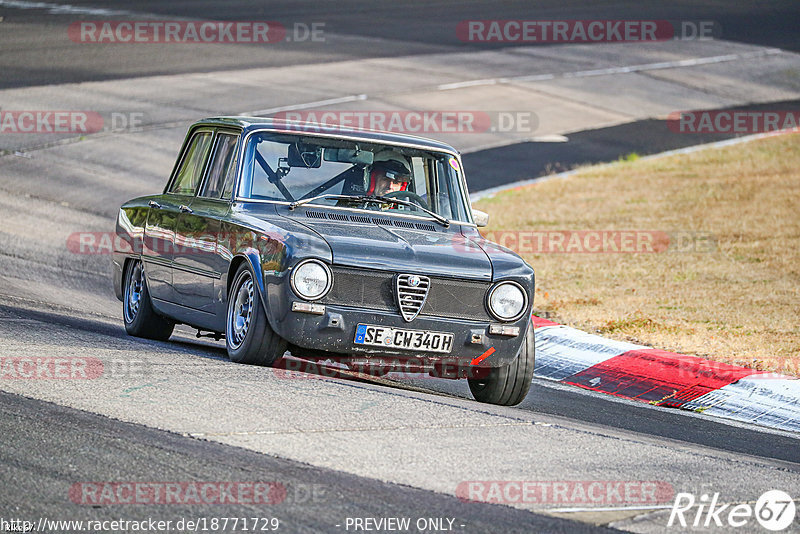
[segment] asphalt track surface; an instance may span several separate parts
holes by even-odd
[[[463,502],[457,498],[318,468],[253,452],[125,423],[48,403],[0,393],[0,446],[6,483],[0,489],[4,518],[12,511],[17,517],[58,519],[67,516],[73,520],[114,520],[120,517],[120,506],[79,504],[65,499],[79,472],[81,480],[76,483],[111,480],[144,481],[208,481],[277,483],[286,493],[273,504],[165,504],[141,505],[125,510],[125,519],[142,521],[150,518],[177,523],[181,518],[224,517],[280,519],[279,531],[300,532],[345,531],[346,517],[405,517],[456,518],[459,532],[604,532],[612,530],[493,505]]]
[[[664,2],[657,0],[616,2],[606,5],[591,2],[558,0],[494,2],[447,0],[431,2],[417,0],[409,2],[351,0],[332,2],[298,2],[285,0],[265,3],[241,0],[221,2],[213,0],[165,2],[152,0],[120,3],[105,3],[80,1],[60,3],[78,7],[101,6],[118,12],[108,16],[79,14],[50,17],[49,8],[19,10],[6,7],[0,3],[3,31],[0,35],[0,69],[3,73],[0,87],[8,87],[108,79],[156,74],[199,72],[256,67],[312,64],[349,58],[388,57],[402,55],[499,48],[506,45],[494,43],[464,43],[457,38],[455,29],[459,22],[472,19],[603,20],[628,20],[713,21],[721,30],[721,38],[733,41],[798,50],[797,21],[800,17],[800,5],[792,0],[773,0],[763,4],[731,1],[695,2],[691,0]],[[70,46],[62,27],[74,20],[137,19],[137,14],[145,14],[148,21],[157,16],[190,20],[267,20],[279,22],[285,26],[322,22],[331,39],[324,43],[293,42],[240,47],[233,54],[229,47],[220,45],[150,46],[143,49],[125,44]]]
[[[535,378],[534,386],[525,401],[515,408],[538,414],[545,414],[610,428],[614,427],[655,437],[708,447],[730,452],[800,464],[800,449],[796,438],[784,433],[768,433],[742,425],[734,425],[697,416],[688,416],[685,412],[653,407],[637,402],[611,398],[602,394],[584,391]],[[89,317],[71,317],[54,311],[37,311],[0,304],[0,316],[36,321],[42,324],[60,325],[102,337],[129,339],[123,330]],[[383,386],[418,389],[467,398],[462,388],[452,387],[459,383],[446,380],[436,380],[433,386],[426,380],[412,380],[370,379],[362,375],[344,376],[344,380],[365,381]],[[226,358],[223,344],[194,342],[183,337],[178,341],[184,348],[214,357]],[[320,376],[329,376],[339,368],[328,365],[318,371]]]
[[[5,516],[81,520],[156,518],[160,520],[201,517],[254,517],[256,512],[278,518],[288,532],[337,532],[347,517],[454,517],[464,532],[601,532],[588,525],[494,505],[464,503],[453,497],[265,455],[232,446],[161,431],[5,392],[0,397],[1,474],[6,483],[0,491]],[[796,437],[713,420],[576,390],[536,379],[528,398],[517,408],[490,408],[496,413],[519,420],[573,429],[591,440],[614,434],[617,440],[657,443],[662,454],[669,450],[681,450],[700,459],[720,456],[739,468],[748,465],[769,466],[771,479],[780,473],[796,477],[800,471],[800,451]],[[221,344],[194,340],[182,330],[167,344],[129,338],[112,320],[94,315],[81,316],[65,310],[38,311],[27,303],[0,306],[6,347],[10,338],[35,340],[30,354],[44,354],[37,346],[45,348],[55,343],[96,357],[104,348],[121,355],[151,355],[156,362],[176,352],[179,358],[162,363],[175,369],[126,384],[119,394],[135,404],[140,388],[167,385],[162,395],[149,396],[157,411],[181,388],[174,375],[194,376],[196,366],[207,361],[245,376],[242,367],[228,362]],[[69,501],[69,489],[74,483],[106,481],[251,481],[276,481],[300,496],[275,506],[223,505],[122,505],[90,506]],[[350,384],[358,390],[403,399],[449,404],[464,399],[465,407],[476,415],[488,409],[469,401],[463,383],[440,380],[395,381],[352,378],[333,382]],[[339,418],[335,404],[345,399],[326,389],[334,404],[330,408],[331,417]],[[224,417],[229,408],[209,410],[208,418]],[[570,459],[578,465],[598,462],[590,456]],[[350,454],[353,461],[369,453],[355,446]],[[317,486],[323,496],[310,503],[307,496]],[[321,369],[319,383],[328,384],[330,374]],[[748,485],[733,473],[731,483]],[[88,392],[74,389],[75,398],[85,397]],[[638,473],[622,473],[618,476],[637,479]],[[238,388],[239,379],[230,378],[229,387]],[[270,384],[264,384],[264,399],[268,399]],[[536,442],[519,445],[536,449]],[[222,378],[228,373],[223,369],[215,374]],[[193,401],[186,408],[196,413]]]
[[[0,516],[83,519],[210,517],[252,515],[253,507],[198,506],[90,507],[73,503],[66,497],[71,483],[98,480],[279,480],[289,488],[325,487],[324,496],[313,502],[297,496],[272,510],[289,532],[344,531],[336,526],[346,517],[455,517],[465,532],[591,532],[602,528],[503,506],[466,503],[446,494],[392,482],[386,471],[361,469],[362,477],[343,470],[249,450],[234,440],[196,439],[189,430],[176,424],[174,433],[116,420],[113,412],[103,416],[63,406],[71,403],[92,405],[91,391],[54,385],[51,392],[31,387],[0,393]],[[168,18],[235,20],[268,19],[288,24],[324,21],[331,38],[325,44],[297,43],[230,48],[214,45],[172,47],[64,46],[63,28],[72,21],[95,17],[84,14],[54,15],[48,7],[17,9],[0,4],[1,88],[127,78],[166,73],[212,72],[253,67],[319,64],[337,60],[496,49],[494,44],[463,44],[454,37],[453,27],[463,19],[531,19],[531,3],[427,2],[353,2],[319,3],[277,2],[255,7],[249,2],[150,2],[109,5],[130,15],[96,16],[102,19],[135,18],[137,13]],[[569,449],[580,454],[564,460],[586,470],[586,477],[614,455],[591,447],[609,437],[642,449],[641,473],[659,461],[652,451],[680,451],[684,460],[730,462],[730,481],[709,473],[708,483],[768,488],[771,479],[784,481],[800,473],[800,448],[796,437],[621,400],[536,380],[528,398],[517,408],[488,408],[470,402],[463,383],[447,381],[322,380],[304,394],[328,397],[332,420],[345,414],[341,383],[352,386],[352,394],[459,409],[475,420],[488,414],[585,434],[586,444]],[[170,411],[160,403],[185,394],[178,377],[183,373],[192,381],[194,364],[204,367],[197,382],[230,380],[230,388],[251,386],[237,382],[249,369],[227,362],[221,344],[192,340],[190,330],[180,329],[171,343],[154,343],[126,337],[119,315],[119,305],[109,294],[109,276],[89,260],[44,252],[37,263],[22,251],[28,244],[6,240],[2,261],[4,274],[26,282],[33,294],[47,295],[53,282],[67,281],[71,291],[38,298],[16,298],[0,286],[0,335],[5,346],[46,353],[93,354],[107,350],[125,355],[147,354],[176,367],[164,379],[173,381],[161,395],[149,398],[151,412]],[[481,181],[471,185],[474,191],[589,162],[608,161],[632,152],[644,154],[727,137],[662,136],[663,121],[655,119],[573,133],[566,144],[521,143],[469,153],[464,162]],[[535,19],[630,18],[680,20],[713,20],[721,25],[725,40],[798,50],[796,22],[800,17],[800,4],[789,1],[770,2],[767,7],[731,2],[618,2],[608,8],[587,2],[537,2]],[[210,406],[207,419],[225,418],[225,410],[237,409],[230,400],[197,399],[198,405]],[[114,210],[85,199],[77,208],[87,221]],[[659,476],[694,479],[696,468],[676,464]],[[501,177],[490,163],[500,158],[510,163]],[[520,443],[520,455],[536,450],[540,442]],[[463,461],[464,447],[451,451],[450,462]],[[797,109],[795,100],[763,106]],[[558,451],[543,449],[542,458],[558,458]],[[93,2],[70,2],[78,8],[100,5]],[[563,475],[555,468],[546,475],[558,481]],[[194,404],[186,406],[186,413],[202,413]],[[634,471],[617,475],[630,478],[644,475]],[[380,417],[404,416],[386,409]],[[114,195],[108,191],[96,191],[99,199]],[[128,392],[130,403],[136,407],[136,392]],[[354,450],[352,464],[358,464],[360,450]],[[21,210],[32,204],[35,199],[24,199]],[[548,467],[528,459],[539,470]],[[57,402],[36,400],[52,396]]]
[[[463,156],[465,167],[480,180],[470,184],[470,190],[474,192],[536,177],[570,170],[580,166],[613,161],[635,154],[642,156],[731,139],[739,136],[731,133],[702,133],[679,135],[669,129],[667,119],[645,119],[624,124],[568,134],[566,142],[554,143],[524,142],[468,153]],[[728,110],[768,111],[777,109],[791,111],[800,111],[800,99],[760,104],[722,108]],[[496,161],[504,161],[502,168],[497,166]]]

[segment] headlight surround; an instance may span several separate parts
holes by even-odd
[[[292,288],[296,295],[308,301],[318,300],[325,296],[331,288],[333,280],[331,272],[328,266],[324,263],[315,259],[310,259],[299,262],[293,269],[290,280]]]
[[[493,286],[489,292],[487,299],[488,309],[495,318],[501,321],[513,321],[521,317],[527,307],[527,294],[519,283],[509,281],[500,282]]]

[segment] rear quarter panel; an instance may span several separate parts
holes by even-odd
[[[148,203],[155,196],[146,196],[131,200],[122,205],[118,213],[115,230],[116,235],[112,256],[114,290],[118,299],[122,300],[122,280],[125,261],[130,258],[140,258],[144,244],[144,232],[150,208]]]

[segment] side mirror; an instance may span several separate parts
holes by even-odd
[[[489,220],[489,214],[485,212],[476,209],[472,209],[473,218],[476,226],[481,227],[487,227]]]

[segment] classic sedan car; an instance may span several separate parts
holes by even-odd
[[[407,135],[258,118],[218,117],[192,124],[163,193],[136,198],[121,206],[116,227],[118,248],[113,256],[115,292],[123,304],[124,324],[130,335],[166,341],[178,322],[220,339],[224,337],[231,361],[272,367],[288,351],[302,358],[337,359],[351,365],[381,362],[409,362],[417,370],[466,380],[477,401],[505,405],[517,405],[528,393],[534,369],[534,340],[531,316],[535,271],[517,255],[484,239],[477,230],[489,217],[471,208],[459,152],[444,143]]]

